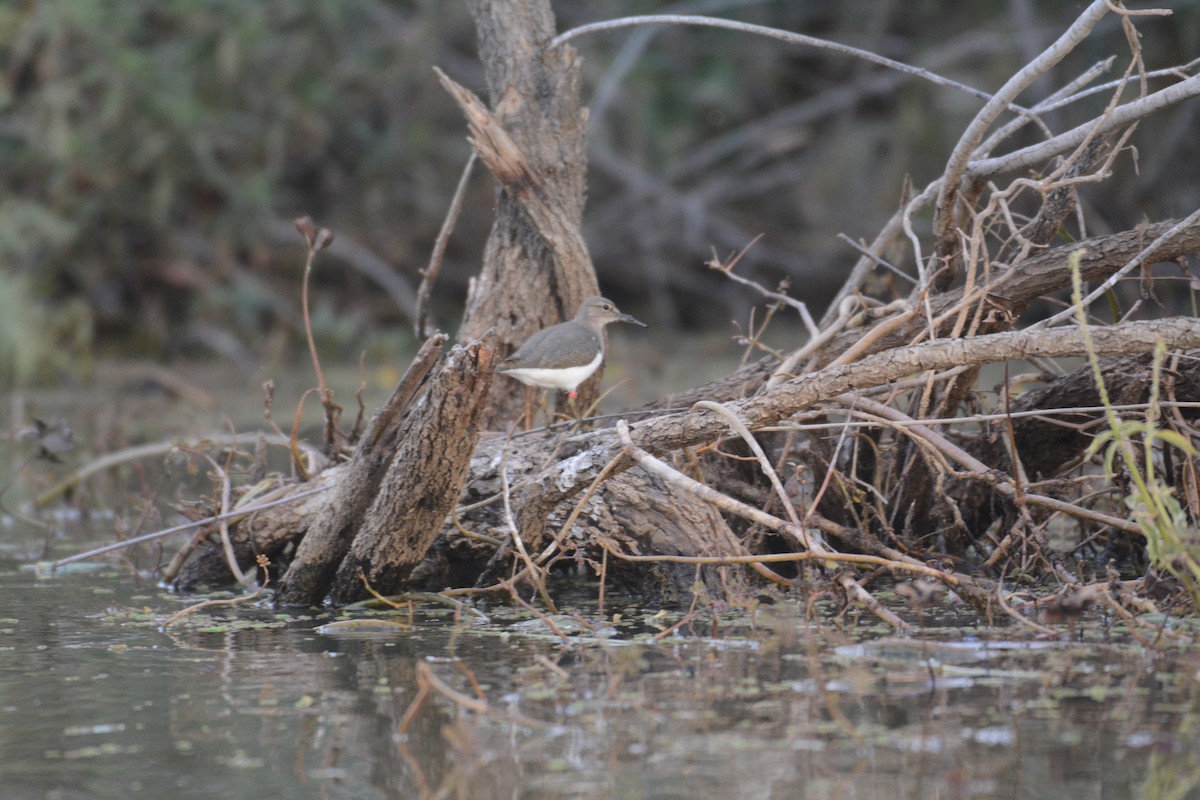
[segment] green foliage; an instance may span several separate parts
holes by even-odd
[[[1186,800],[1190,797],[1194,797],[1196,789],[1200,786],[1200,766],[1194,752],[1184,751],[1178,758],[1166,756],[1159,752],[1152,753],[1146,776],[1141,785],[1137,796],[1143,800]]]
[[[0,85],[0,162],[6,166],[0,196],[0,253],[7,268],[32,277],[25,289],[43,298],[85,297],[99,322],[116,331],[162,334],[153,319],[178,323],[179,294],[220,284],[242,262],[263,259],[264,227],[273,221],[338,205],[342,230],[372,213],[398,219],[411,214],[413,192],[407,192],[396,150],[415,160],[436,143],[405,138],[405,98],[439,91],[427,71],[434,58],[415,11],[377,0],[326,3],[286,0],[39,0],[0,8],[0,73],[10,78]],[[399,83],[395,70],[428,84],[428,89]],[[220,253],[196,247],[196,242],[222,244]],[[365,188],[371,177],[377,182],[374,195]],[[136,318],[154,306],[154,319]]]
[[[91,332],[91,319],[85,306],[77,300],[64,303],[52,313],[37,299],[30,278],[17,274],[5,274],[0,283],[0,384],[7,386],[25,385],[41,378],[71,373],[77,375],[91,366],[87,356]]]
[[[9,0],[0,11],[0,265],[29,277],[25,291],[47,304],[83,302],[97,326],[97,338],[158,355],[190,323],[220,326],[254,352],[254,339],[270,329],[295,332],[295,267],[300,245],[272,224],[306,214],[405,270],[411,281],[427,257],[468,150],[462,116],[431,75],[436,64],[481,95],[485,89],[466,3],[432,0]],[[648,279],[702,296],[719,285],[694,267],[717,251],[738,249],[758,231],[768,238],[753,254],[766,270],[810,285],[814,303],[840,281],[848,254],[835,235],[870,236],[894,209],[907,174],[919,185],[937,172],[978,102],[913,79],[877,81],[888,73],[838,54],[709,29],[659,26],[593,34],[577,40],[595,157],[584,227],[605,286],[645,293]],[[1019,25],[1011,3],[966,4],[952,15],[939,3],[769,2],[700,4],[710,13],[863,46],[985,88],[1002,85],[1032,44],[1020,38],[1061,29],[1077,12],[1071,4],[1035,4],[1035,25]],[[1180,213],[1195,190],[1195,141],[1169,120],[1139,128],[1135,142],[1146,179],[1088,199],[1113,224]],[[493,184],[478,170],[451,243],[440,288],[449,303],[474,271],[491,216]],[[313,286],[340,316],[352,307],[365,324],[397,319],[393,302],[361,278],[319,269]],[[1175,18],[1139,20],[1149,53],[1160,65],[1190,60],[1195,38],[1182,35],[1195,12],[1178,9]],[[652,0],[553,1],[561,30],[587,22],[663,10]],[[1057,85],[1107,53],[1125,51],[1119,26],[1098,29],[1096,43],[1068,57],[1048,85]],[[1052,129],[1066,129],[1097,113],[1099,96],[1047,118]]]

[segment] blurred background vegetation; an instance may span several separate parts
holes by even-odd
[[[286,358],[301,344],[298,298],[302,252],[289,220],[306,213],[337,233],[337,246],[317,267],[314,318],[323,346],[350,358],[410,338],[413,293],[469,151],[461,115],[433,78],[433,65],[482,93],[472,24],[463,3],[440,0],[10,0],[0,5],[0,378],[4,385],[85,376],[97,358],[117,355],[166,361],[199,355],[245,366]],[[819,310],[857,255],[835,235],[870,239],[898,203],[906,174],[920,187],[935,177],[978,100],[834,54],[719,30],[655,26],[586,35],[573,43],[583,57],[592,137],[587,236],[605,292],[661,331],[743,318],[754,298],[702,267],[714,248],[722,257],[764,234],[741,268],[769,286],[785,278]],[[1078,4],[1032,0],[956,3],[921,0],[639,2],[631,0],[554,3],[560,29],[625,15],[660,12],[713,14],[820,36],[872,50],[987,90],[993,90],[1073,20]],[[1191,102],[1142,124],[1110,182],[1083,193],[1090,235],[1188,213],[1200,205],[1199,105]],[[467,281],[476,271],[491,219],[493,184],[481,168],[475,174],[435,292],[434,319],[455,328]],[[1172,2],[1174,17],[1138,20],[1148,69],[1181,64],[1200,56],[1200,3]],[[1094,37],[1024,100],[1031,103],[1110,54],[1118,57],[1106,80],[1118,77],[1129,57],[1118,23],[1111,15]],[[1056,132],[1088,119],[1106,102],[1103,95],[1048,117]]]

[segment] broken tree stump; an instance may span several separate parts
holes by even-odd
[[[360,571],[377,591],[388,592],[397,585],[423,555],[461,491],[479,432],[476,423],[487,397],[492,374],[493,351],[479,342],[455,347],[447,354],[441,354],[447,338],[441,334],[428,340],[386,405],[375,414],[338,483],[305,535],[276,595],[280,605],[312,605],[335,595],[346,603],[366,593],[359,576]]]

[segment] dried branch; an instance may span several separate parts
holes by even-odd
[[[473,150],[465,165],[444,220],[432,249],[428,265],[422,272],[422,280],[417,293],[414,320],[414,332],[418,340],[424,340],[433,334],[429,328],[428,309],[429,298],[440,271],[448,241],[461,210],[464,196],[477,156]]]
[[[1136,255],[1083,298],[1082,303],[1086,307],[1110,290],[1121,279],[1133,271],[1151,262],[1153,254],[1200,223],[1200,208],[1189,216],[1158,234],[1152,242],[1140,250]],[[1034,327],[1040,328],[1049,327],[1072,317],[1075,312],[1071,307],[1061,312],[1039,322]]]
[[[1017,96],[1064,58],[1082,42],[1109,9],[1108,0],[1095,0],[1054,43],[1007,81],[978,113],[960,137],[948,160],[935,209],[934,231],[937,256],[947,260],[948,272],[944,280],[946,284],[958,272],[951,255],[959,248],[955,220],[961,180],[968,169],[971,155],[983,140],[986,132]]]
[[[973,180],[985,180],[1001,174],[1031,168],[1078,146],[1091,136],[1101,135],[1125,126],[1184,101],[1200,95],[1200,75],[1195,75],[1159,91],[1117,107],[1110,116],[1098,122],[1093,120],[1038,144],[1029,146],[1005,155],[970,161],[965,172]]]
[[[690,25],[720,28],[763,36],[787,43],[808,46],[831,51],[857,58],[932,82],[937,85],[955,89],[980,99],[989,100],[993,97],[982,91],[923,69],[858,48],[806,35],[755,24],[705,16],[664,14],[628,17],[583,25],[560,34],[548,43],[548,49],[556,48],[581,35],[633,26],[659,24]],[[1020,107],[1005,104],[1015,110],[1025,112]]]

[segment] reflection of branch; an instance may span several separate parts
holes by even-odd
[[[215,599],[203,601],[187,607],[174,614],[162,623],[161,629],[165,629],[182,618],[205,608],[216,606],[232,606],[254,600],[264,592],[270,582],[268,568],[271,562],[265,555],[260,554],[257,558],[257,565],[262,570],[263,576],[262,582],[252,593],[232,598]]]
[[[454,689],[437,677],[430,665],[423,661],[417,661],[415,669],[415,677],[418,690],[397,726],[397,735],[404,735],[429,695],[434,691],[456,705],[479,715],[493,715],[528,728],[544,728],[546,724],[515,712],[495,711],[486,700],[474,698]],[[469,676],[474,683],[473,676]]]

